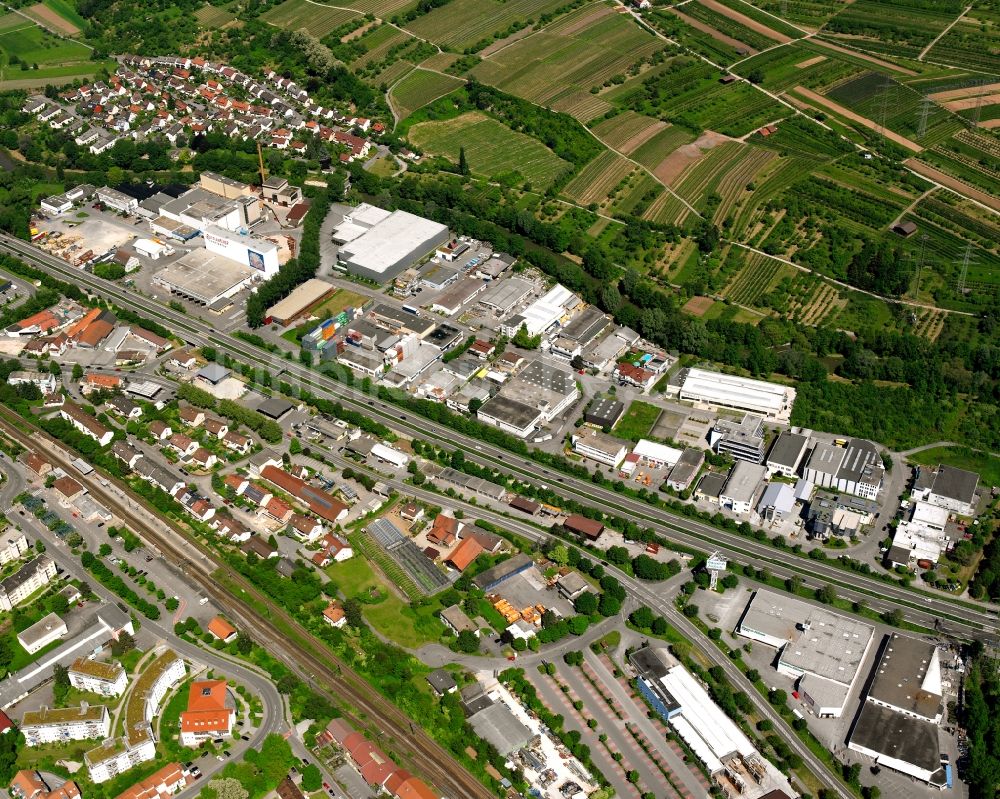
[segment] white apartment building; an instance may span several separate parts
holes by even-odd
[[[21,730],[25,736],[27,746],[36,746],[51,743],[61,743],[78,740],[101,739],[107,736],[110,730],[110,715],[104,705],[92,706],[82,702],[79,708],[52,709],[44,707],[37,711],[26,712],[22,720]]]
[[[53,560],[46,555],[40,555],[27,563],[14,574],[0,581],[0,610],[9,611],[29,597],[36,591],[49,583],[58,574]]]
[[[4,565],[19,558],[27,552],[29,548],[28,542],[26,536],[21,532],[15,530],[0,538],[0,565]]]
[[[80,657],[68,669],[70,684],[76,689],[111,697],[120,696],[124,691],[128,682],[127,674],[122,666],[117,663],[106,663]]]
[[[108,781],[141,763],[152,760],[156,757],[155,740],[147,722],[144,730],[136,730],[130,735],[105,740],[102,745],[85,753],[84,758],[91,780],[98,784]]]

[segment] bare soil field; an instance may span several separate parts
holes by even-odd
[[[815,103],[846,118],[859,123],[873,130],[879,129],[875,122],[854,112],[826,97],[802,86],[796,86],[793,91]],[[887,129],[883,129],[886,137],[898,144],[918,154],[923,150],[922,146],[902,136]]]
[[[990,84],[979,85],[933,93],[928,95],[929,98],[938,102],[943,102],[973,97],[994,92],[1000,90],[1000,83],[992,83]]]
[[[805,69],[822,62],[826,60],[826,56],[819,55],[794,65],[798,69]]]
[[[995,210],[1000,212],[1000,198],[980,190],[949,175],[929,165],[912,158],[906,160],[904,164],[925,177],[957,192]]]
[[[682,307],[682,311],[696,317],[701,317],[713,306],[715,302],[712,298],[704,296],[694,296]]]
[[[44,27],[66,36],[75,36],[80,33],[80,29],[71,22],[65,19],[50,8],[39,2],[29,7],[23,9],[24,13],[42,23]]]
[[[772,29],[758,21],[742,14],[715,0],[699,0],[704,6],[726,16],[744,26],[764,36],[783,44],[791,42],[793,38]]]
[[[692,18],[676,8],[668,9],[676,16],[693,28],[707,34],[718,41],[739,51],[745,51],[748,55],[755,55],[758,51],[745,43],[726,35],[709,25],[699,20]]]
[[[971,109],[981,105],[990,105],[1000,103],[1000,93],[983,96],[969,97],[947,101],[942,103],[945,108],[956,112]]]
[[[654,176],[666,185],[671,186],[685,169],[701,158],[704,152],[730,139],[724,135],[709,131],[705,131],[699,138],[690,144],[682,145],[664,159],[653,171]]]

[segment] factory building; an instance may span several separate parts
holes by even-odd
[[[329,283],[320,279],[312,278],[297,286],[288,296],[271,306],[267,311],[265,320],[268,324],[273,323],[286,326],[303,317],[312,308],[336,292],[336,287]]]
[[[206,228],[203,232],[205,247],[208,251],[220,255],[257,271],[265,278],[269,278],[276,274],[279,268],[278,247],[275,243],[260,237],[236,233],[214,225]]]
[[[691,368],[679,375],[680,383],[668,386],[668,394],[675,394],[679,399],[693,402],[697,406],[712,408],[731,408],[761,415],[769,419],[787,422],[790,417],[796,393],[793,387],[695,368]]]
[[[738,461],[733,467],[720,495],[720,504],[724,507],[729,507],[737,514],[749,514],[753,507],[766,474],[766,470],[764,466],[743,461]]]
[[[154,284],[197,303],[210,306],[219,301],[233,296],[256,280],[263,277],[264,273],[206,249],[191,251],[157,272],[153,277]]]
[[[558,284],[525,308],[521,312],[507,318],[501,325],[501,332],[511,338],[524,328],[529,336],[536,336],[546,331],[571,313],[580,303],[579,298],[565,286]]]
[[[940,652],[934,644],[892,632],[885,637],[863,701],[848,738],[848,749],[871,758],[877,764],[897,771],[941,789],[952,786],[951,764],[941,754],[938,730],[944,705]]]
[[[874,630],[872,626],[788,596],[759,589],[750,600],[736,629],[737,634],[779,650],[776,671],[797,681],[797,688],[803,701],[817,716],[837,718],[841,716],[859,671],[874,637]]]
[[[804,475],[805,479],[817,486],[831,488],[875,501],[882,486],[885,471],[879,451],[871,442],[861,439],[851,439],[845,448],[834,443],[818,442],[805,466]]]
[[[394,279],[403,271],[414,266],[423,258],[448,241],[449,233],[446,226],[404,211],[394,211],[382,217],[387,212],[371,207],[363,211],[361,206],[335,231],[334,240],[343,242],[338,253],[338,267],[351,274],[382,284]]]

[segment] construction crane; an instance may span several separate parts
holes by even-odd
[[[259,162],[259,169],[261,181],[261,187],[263,188],[264,183],[266,179],[266,171],[264,165],[262,154],[261,145],[259,141],[257,143],[257,150]]]

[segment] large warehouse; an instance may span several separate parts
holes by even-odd
[[[338,256],[338,266],[350,273],[383,284],[393,279],[406,269],[411,267],[449,240],[449,232],[446,226],[403,211],[396,210],[341,246]]]
[[[300,318],[318,303],[330,296],[337,290],[335,286],[320,279],[312,278],[297,287],[286,297],[269,308],[266,313],[266,322],[286,326]]]
[[[260,237],[231,232],[217,226],[209,226],[203,232],[206,249],[256,270],[268,278],[276,274],[279,268],[278,247],[274,242]]]
[[[790,417],[796,393],[794,388],[787,386],[694,368],[690,368],[684,376],[678,391],[678,398],[711,407],[732,408],[760,414],[770,419],[787,422]]]
[[[230,297],[257,279],[262,277],[262,273],[222,256],[204,249],[191,251],[156,273],[153,278],[154,283],[165,288],[171,292],[205,305],[210,305],[221,299]]]

